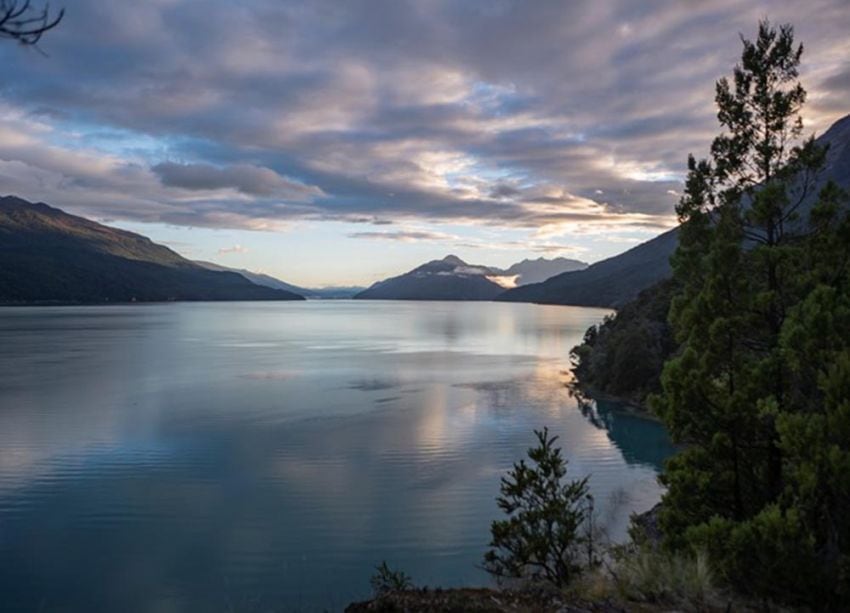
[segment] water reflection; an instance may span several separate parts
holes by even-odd
[[[488,580],[476,567],[487,544],[489,521],[495,517],[499,477],[531,444],[531,430],[547,425],[560,436],[573,476],[591,475],[591,486],[612,535],[624,534],[630,511],[650,508],[660,496],[655,467],[641,443],[658,439],[658,424],[637,425],[596,407],[596,426],[580,412],[564,386],[567,350],[604,311],[503,304],[334,303],[156,305],[131,307],[0,310],[0,343],[16,350],[0,354],[0,592],[4,611],[109,611],[334,610],[367,593],[372,567],[384,558],[428,585],[482,584]]]
[[[612,400],[587,398],[579,401],[579,407],[583,415],[595,426],[605,431],[613,444],[622,451],[625,460],[630,463],[647,465],[660,472],[663,470],[665,460],[675,453],[676,449],[665,430],[650,416],[640,414],[637,410]]]

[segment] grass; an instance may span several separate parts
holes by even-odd
[[[723,604],[722,595],[716,585],[715,579],[705,556],[701,553],[691,556],[664,553],[647,549],[641,549],[617,560],[612,571],[612,577],[620,596],[627,600],[670,604],[696,611],[712,609]]]

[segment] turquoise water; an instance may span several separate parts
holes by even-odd
[[[567,392],[570,349],[605,310],[492,303],[415,303],[334,301],[297,303],[212,303],[97,307],[0,309],[0,591],[2,611],[168,612],[340,610],[352,599],[368,597],[371,569],[382,560],[407,571],[417,583],[444,586],[487,583],[488,577],[477,566],[486,547],[501,474],[532,444],[532,429],[547,425],[560,436],[572,477],[590,475],[601,522],[614,540],[623,537],[630,512],[648,510],[661,496],[655,474],[671,448],[661,426],[603,404],[584,414]]]

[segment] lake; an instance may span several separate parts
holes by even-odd
[[[489,522],[500,515],[495,503],[501,475],[534,443],[532,430],[546,425],[559,436],[573,478],[589,475],[601,522],[613,539],[623,539],[630,512],[648,510],[662,495],[655,475],[672,448],[660,425],[604,404],[583,413],[568,392],[570,350],[607,310],[503,303],[317,301],[276,303],[198,303],[87,307],[0,308],[0,607],[3,611],[126,612],[299,611],[340,610],[352,599],[369,597],[369,577],[382,559],[412,575],[417,584],[447,586],[488,584],[488,576],[478,568],[489,539]]]

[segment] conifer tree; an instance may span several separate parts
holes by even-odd
[[[538,445],[528,450],[529,465],[523,460],[518,461],[501,481],[501,495],[497,500],[498,506],[507,515],[506,519],[494,521],[491,525],[491,549],[484,556],[484,568],[499,580],[508,579],[542,580],[558,587],[566,587],[582,570],[584,565],[590,566],[596,563],[592,522],[593,502],[588,486],[588,477],[564,483],[568,464],[555,444],[558,437],[549,435],[548,428],[534,432]]]
[[[708,548],[716,565],[741,588],[790,601],[811,602],[813,598],[837,598],[828,580],[849,581],[850,567],[841,555],[848,547],[847,536],[822,516],[839,511],[840,490],[829,502],[821,494],[830,488],[820,479],[839,470],[850,441],[842,429],[824,424],[843,420],[846,406],[830,395],[832,389],[844,389],[844,371],[821,373],[817,369],[848,350],[848,334],[820,335],[811,311],[837,312],[846,295],[846,214],[839,191],[832,185],[813,195],[827,153],[810,138],[804,139],[800,112],[807,96],[797,77],[803,46],[795,44],[791,25],[776,27],[763,20],[755,42],[743,38],[743,54],[731,80],[721,78],[716,87],[717,116],[723,131],[712,143],[710,160],[689,159],[685,194],[676,209],[683,226],[673,264],[680,291],[673,299],[670,318],[682,350],[666,364],[662,379],[663,391],[654,403],[676,439],[687,447],[669,462],[663,478],[668,487],[661,520],[669,546]],[[804,445],[797,434],[802,425],[817,424]],[[833,445],[833,455],[808,457],[812,449]]]

